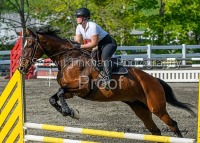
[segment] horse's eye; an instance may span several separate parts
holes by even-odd
[[[30,47],[31,46],[33,42],[32,41],[28,41],[28,44],[26,44]]]

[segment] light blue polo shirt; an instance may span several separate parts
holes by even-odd
[[[91,37],[94,35],[98,35],[98,42],[104,38],[108,33],[102,29],[99,25],[93,22],[89,21],[88,21],[85,30],[80,23],[79,25],[78,25],[76,29],[76,34],[78,35],[82,35],[83,38],[87,40],[91,40]]]

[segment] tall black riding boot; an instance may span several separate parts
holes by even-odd
[[[105,89],[109,89],[110,84],[110,80],[112,72],[112,61],[110,60],[105,60],[107,61],[103,61],[103,65],[104,75],[104,80],[102,85]]]

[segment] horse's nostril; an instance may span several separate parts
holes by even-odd
[[[26,62],[26,60],[22,60],[22,63],[25,64]]]
[[[19,67],[18,69],[21,73],[23,71],[23,67]]]
[[[21,74],[22,74],[22,69],[19,67],[18,69]]]

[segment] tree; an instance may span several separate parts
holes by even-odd
[[[53,27],[57,27],[62,33],[60,34],[65,37],[69,37],[74,36],[76,25],[74,14],[74,13],[77,8],[77,7],[81,7],[86,2],[83,0],[57,0],[51,1],[47,0],[43,0],[40,2],[37,1],[39,0],[32,0],[30,6],[31,4],[32,13],[33,17],[39,19],[44,22],[45,21],[50,25]]]
[[[62,0],[64,1],[58,0],[51,1],[45,0],[39,2],[35,0],[32,0],[30,4],[32,9],[35,16],[35,18],[37,18],[44,21],[48,21],[49,24],[55,27],[59,27],[59,29],[63,32],[61,36],[67,37],[71,37],[75,35],[76,21],[74,15],[75,10],[81,7],[86,7],[90,9],[91,13],[91,20],[96,22],[113,36],[117,39],[118,43],[121,39],[122,35],[130,35],[131,30],[133,26],[132,20],[135,15],[132,14],[133,12],[132,0],[125,0],[117,1],[107,0],[103,1],[97,0]],[[129,43],[127,42],[131,40],[126,39],[124,43],[124,44],[128,44]]]
[[[199,29],[200,24],[199,20],[200,16],[200,11],[199,13],[198,7],[200,6],[200,2],[197,0],[176,0],[178,1],[170,0],[161,0],[158,4],[160,10],[156,13],[147,17],[146,18],[147,22],[143,22],[148,24],[147,28],[149,28],[149,31],[145,32],[146,36],[147,36],[151,35],[152,39],[152,44],[160,45],[161,44],[183,44],[181,43],[190,44],[199,44],[199,37],[200,27]]]
[[[120,43],[123,45],[135,45],[140,44],[144,45],[149,44],[157,45],[166,44],[180,44],[184,43],[189,44],[199,44],[200,26],[200,13],[198,9],[200,5],[200,1],[196,0],[176,0],[178,1],[170,0],[117,0],[119,1],[107,0],[102,1],[100,0],[56,0],[52,1],[46,0],[0,0],[0,8],[1,6],[0,15],[2,19],[2,12],[14,12],[20,14],[20,21],[16,21],[25,29],[26,26],[31,26],[27,24],[27,20],[33,18],[39,19],[43,23],[48,24],[52,26],[61,30],[61,36],[66,37],[73,37],[75,33],[76,23],[74,15],[75,10],[81,7],[88,7],[91,11],[91,20],[97,23],[112,35],[116,39],[118,44]],[[132,36],[130,33],[133,29],[140,29],[145,31],[144,35],[149,39],[142,43],[137,43],[137,37]],[[11,22],[16,20],[10,19]],[[179,39],[178,43],[175,39]],[[193,33],[189,36],[188,33]]]
[[[29,17],[29,1],[27,0],[1,0],[0,2],[2,6],[0,11],[1,15],[0,15],[1,17],[0,18],[1,20],[5,20],[9,23],[14,23],[13,26],[14,27],[16,28],[15,24],[16,25],[18,25],[25,31],[27,21]],[[15,19],[12,19],[3,17],[2,13],[6,13],[4,12],[9,13],[17,13],[19,15],[20,19],[19,21]]]
[[[166,14],[166,20],[168,20],[167,23],[165,30],[172,32],[169,34],[173,35],[170,37],[177,37],[180,41],[181,43],[192,44],[199,44],[200,28],[200,20],[199,22],[200,16],[199,8],[200,6],[200,1],[196,0],[179,0],[175,1],[171,0],[165,0],[166,2],[165,8]],[[189,32],[193,34],[189,35]]]

